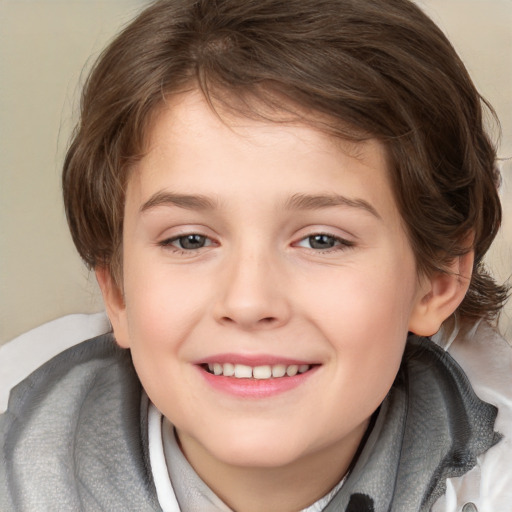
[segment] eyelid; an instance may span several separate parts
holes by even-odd
[[[180,239],[196,235],[201,237],[210,242],[204,247],[208,247],[215,244],[211,237],[197,233],[188,233],[186,234],[179,235],[172,237],[166,238],[160,241],[158,245],[165,246],[163,247],[171,246],[173,242],[179,241]],[[191,250],[193,249],[188,249]]]
[[[191,255],[197,253],[203,249],[214,247],[220,245],[215,238],[206,232],[211,231],[198,226],[192,226],[188,227],[181,226],[178,231],[167,236],[163,235],[156,240],[155,245],[172,252]],[[196,248],[184,248],[174,244],[177,240],[196,235],[202,237],[209,242],[204,246]]]
[[[349,249],[355,246],[356,242],[345,237],[333,233],[326,230],[320,230],[312,230],[303,236],[298,239],[291,245],[297,247],[302,247],[305,249],[312,251],[316,253],[320,253],[337,252]],[[316,236],[325,236],[333,239],[337,242],[334,246],[323,249],[321,249],[310,247],[306,247],[301,243]]]

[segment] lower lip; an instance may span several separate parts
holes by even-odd
[[[306,372],[290,377],[272,378],[268,379],[240,378],[220,376],[215,375],[208,372],[201,367],[199,369],[207,383],[214,389],[233,396],[244,398],[266,398],[281,394],[296,388],[306,382],[319,367],[315,366]]]

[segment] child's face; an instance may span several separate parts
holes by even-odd
[[[426,284],[417,277],[415,261],[388,181],[384,148],[374,140],[357,146],[339,142],[306,125],[286,125],[225,116],[226,126],[215,116],[197,93],[173,99],[168,110],[163,111],[152,128],[148,153],[134,169],[127,188],[123,249],[125,302],[107,297],[118,343],[131,348],[137,372],[151,400],[176,427],[188,458],[247,466],[279,466],[316,457],[352,457],[371,416],[386,395],[397,373],[408,331],[420,320]],[[223,371],[251,372],[263,377],[305,365],[306,371],[290,377],[240,379],[208,373],[207,364],[223,365]]]

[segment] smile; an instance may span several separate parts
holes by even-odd
[[[238,399],[258,399],[269,398],[302,386],[312,378],[322,366],[321,362],[296,359],[268,355],[217,354],[194,363],[200,374],[209,387],[214,390]]]
[[[294,364],[286,365],[283,364],[252,366],[241,364],[223,363],[210,363],[204,366],[209,373],[217,376],[232,377],[239,379],[255,379],[262,380],[291,377],[310,371],[311,365],[305,364],[298,365]]]

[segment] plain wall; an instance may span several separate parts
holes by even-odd
[[[145,2],[132,0],[0,0],[0,344],[31,328],[66,314],[100,311],[102,307],[94,276],[87,271],[76,254],[68,233],[61,199],[60,170],[69,135],[75,121],[83,68],[87,69],[106,43],[121,26],[126,23]],[[425,0],[420,2],[449,36],[461,55],[481,92],[495,107],[502,121],[503,135],[500,151],[502,157],[512,156],[512,0]],[[502,162],[504,177],[502,192],[506,223],[489,257],[489,262],[500,280],[506,279],[512,272],[512,160]],[[502,319],[502,331],[512,341],[512,304],[509,305]]]

